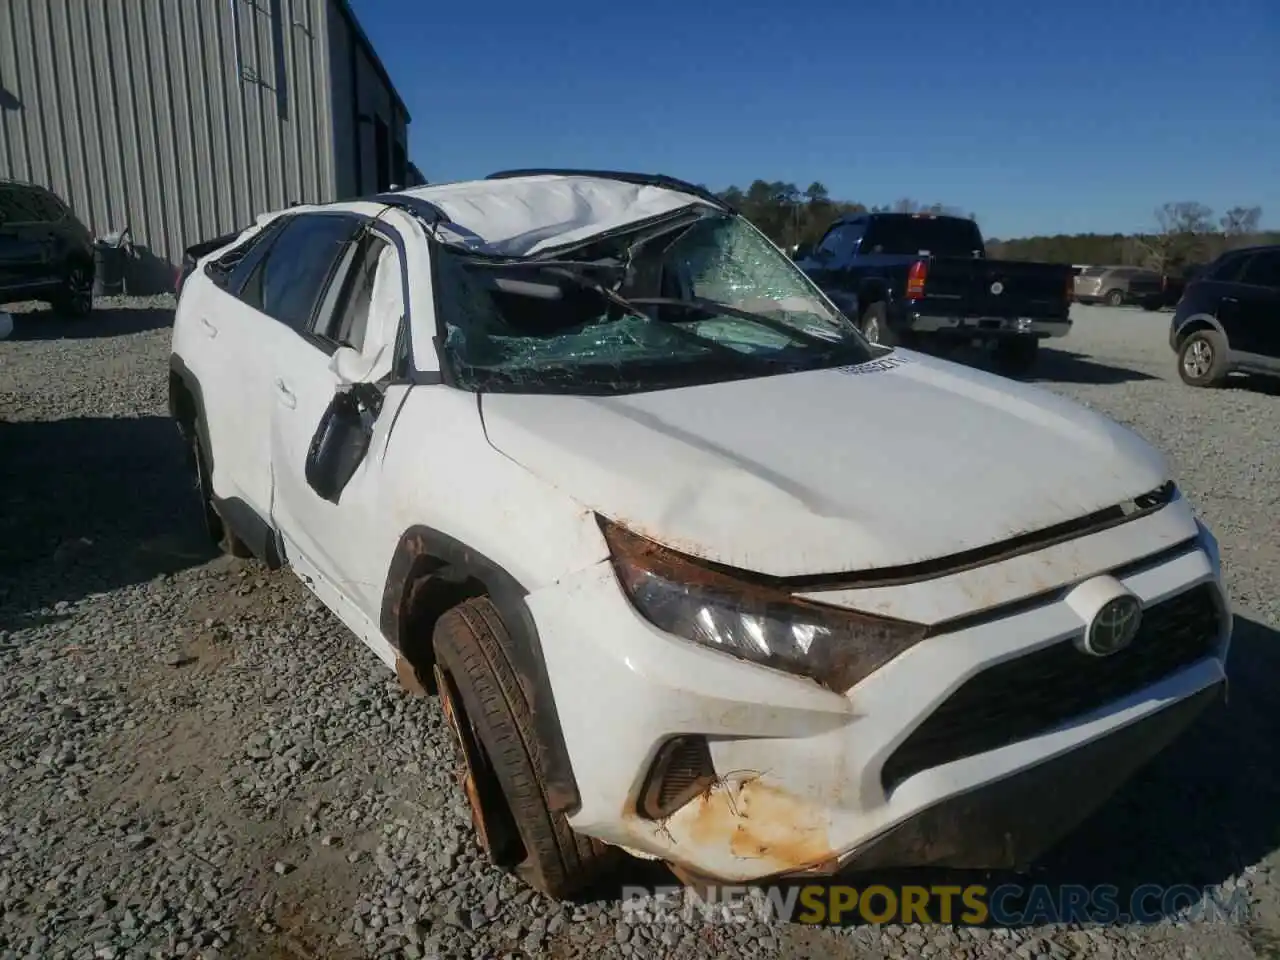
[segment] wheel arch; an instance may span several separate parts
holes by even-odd
[[[398,659],[408,663],[418,684],[427,689],[434,688],[432,635],[436,621],[448,610],[471,597],[486,596],[495,605],[510,639],[509,657],[529,700],[536,734],[545,753],[547,799],[553,812],[568,813],[578,806],[579,794],[560,725],[537,629],[525,600],[529,590],[504,567],[477,550],[439,530],[416,524],[403,532],[394,551],[385,581],[379,619],[380,630],[396,651]]]
[[[1220,334],[1229,346],[1229,339],[1220,322],[1212,314],[1204,313],[1197,313],[1188,318],[1177,330],[1175,337],[1175,350],[1180,351],[1188,338],[1193,334],[1205,330],[1214,330]]]

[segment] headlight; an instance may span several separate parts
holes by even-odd
[[[614,568],[621,586],[640,615],[661,630],[722,652],[810,679],[840,694],[925,637],[927,630],[923,625],[872,616],[799,599],[778,586],[750,582],[749,575],[688,558],[601,518],[600,525],[611,550]]]

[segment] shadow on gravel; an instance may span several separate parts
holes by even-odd
[[[1110,385],[1131,382],[1157,380],[1154,376],[1124,367],[1097,361],[1079,354],[1041,346],[1035,369],[1025,376],[1014,378],[1025,382],[1049,382],[1089,385]],[[969,347],[955,347],[948,350],[923,350],[923,352],[989,372],[994,372],[994,365],[989,352]]]
[[[1111,385],[1130,382],[1155,380],[1159,378],[1142,372],[1106,363],[1099,362],[1081,355],[1053,349],[1042,348],[1035,369],[1024,379],[1030,382],[1051,382],[1090,385]]]
[[[1006,924],[990,920],[983,926],[1032,927],[1056,921],[1087,923],[1153,923],[1173,916],[1197,902],[1206,887],[1217,886],[1280,848],[1280,712],[1275,708],[1274,678],[1280,675],[1280,631],[1238,613],[1229,664],[1230,700],[1210,708],[1198,722],[1026,875],[934,870],[907,870],[847,876],[838,881],[862,890],[873,884],[900,890],[903,884],[929,887],[980,884],[992,892],[988,906],[1005,911]],[[592,893],[595,898],[618,899],[631,887],[675,886],[679,882],[658,864],[639,861],[627,865],[617,883]],[[1248,907],[1244,894],[1221,893],[1205,904],[1198,916],[1204,921],[1239,922]],[[786,882],[777,889],[782,897],[804,885]],[[935,899],[927,922],[942,922]],[[953,921],[966,909],[957,896]],[[1013,885],[1006,895],[993,893],[1003,884]],[[856,926],[853,909],[846,916]]]
[[[1228,378],[1223,386],[1223,389],[1276,397],[1280,397],[1280,377],[1270,377],[1258,374],[1238,374]]]
[[[174,309],[168,308],[147,307],[135,308],[118,308],[98,307],[87,317],[80,319],[67,318],[50,309],[44,309],[12,314],[15,329],[6,341],[13,342],[70,339],[89,339],[130,335],[173,326]]]
[[[62,601],[75,602],[89,594],[141,582],[209,561],[214,554],[203,534],[195,491],[184,469],[184,452],[173,422],[165,416],[133,418],[81,418],[52,421],[0,422],[0,459],[4,475],[0,485],[0,630],[35,625],[42,609]]]

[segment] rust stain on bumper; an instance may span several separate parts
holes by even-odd
[[[689,865],[703,876],[716,877],[727,872],[716,868],[737,861],[751,861],[746,872],[761,876],[787,874],[829,864],[835,856],[830,841],[827,817],[811,804],[754,774],[721,778],[712,788],[680,809],[660,827],[661,834],[672,844],[671,859]]]

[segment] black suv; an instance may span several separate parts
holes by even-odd
[[[93,237],[57,195],[38,185],[0,179],[0,303],[27,300],[46,300],[59,312],[76,318],[91,313],[94,276]]]
[[[1232,370],[1280,376],[1280,244],[1232,250],[1220,256],[1188,283],[1176,307],[1168,339],[1178,358],[1178,372],[1184,382],[1194,386],[1213,386],[1221,384]]]

